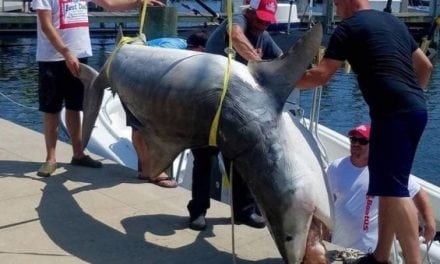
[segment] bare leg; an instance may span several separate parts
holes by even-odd
[[[146,144],[145,144],[141,134],[136,130],[132,129],[132,139],[133,145],[135,149],[140,163],[140,167],[142,176],[148,178],[149,176],[148,174],[150,170],[150,165],[147,154],[148,154]]]
[[[85,155],[83,151],[81,139],[81,130],[80,111],[66,110],[66,124],[71,140],[73,151],[73,157],[76,159],[80,159],[84,157]]]
[[[151,177],[153,176],[149,175],[150,169],[150,162],[148,158],[148,149],[146,144],[142,136],[139,132],[139,131],[133,129],[132,132],[132,139],[133,145],[136,151],[138,158],[140,162],[141,172],[141,177],[144,178],[153,178]],[[168,175],[164,172],[155,177],[158,178],[162,179],[164,178],[168,178]]]
[[[375,258],[379,261],[387,261],[389,257],[393,239],[395,234],[396,234],[403,252],[405,263],[421,263],[421,258],[419,249],[418,230],[418,221],[416,208],[411,198],[403,197],[379,197],[379,231],[378,244],[374,254]]]
[[[46,157],[46,161],[53,164],[56,163],[56,146],[58,135],[59,114],[57,112],[56,114],[50,113],[45,113],[44,116],[44,132],[47,156]]]

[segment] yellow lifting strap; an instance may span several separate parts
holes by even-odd
[[[209,146],[217,146],[217,136],[220,116],[223,102],[227,91],[229,86],[230,76],[231,65],[233,58],[234,54],[232,42],[232,0],[227,0],[227,12],[228,22],[227,27],[229,40],[229,44],[227,50],[228,59],[227,66],[225,72],[222,92],[219,104],[216,113],[212,122],[209,137]]]
[[[147,2],[148,1],[144,0],[143,3],[141,15],[140,22],[139,32],[139,36],[141,36],[143,34],[144,22],[146,17],[147,11],[146,13],[147,7]]]
[[[115,55],[124,44],[130,43],[136,40],[136,38],[130,37],[122,37],[114,50],[111,54],[107,61],[105,71],[108,78],[110,75],[110,67],[111,63],[114,58]]]
[[[217,136],[220,116],[223,103],[226,93],[229,87],[230,75],[231,66],[233,58],[235,54],[232,43],[232,0],[227,0],[227,13],[228,21],[227,28],[228,32],[229,42],[228,46],[226,50],[228,57],[227,66],[225,72],[223,83],[223,87],[221,96],[220,101],[210,128],[209,141],[209,146],[217,146]],[[236,264],[234,225],[235,220],[234,217],[232,205],[233,201],[233,194],[229,196],[231,199],[230,203],[232,224],[232,249],[233,263]],[[233,161],[231,161],[230,168],[230,182],[226,176],[227,175],[222,175],[224,187],[229,187],[232,183],[233,179],[232,170],[233,165]],[[227,170],[225,167],[225,171]]]
[[[143,3],[140,20],[140,25],[139,30],[138,37],[132,38],[134,37],[122,37],[119,41],[116,47],[112,53],[111,54],[106,65],[105,71],[108,78],[110,75],[110,67],[111,63],[114,58],[115,55],[123,45],[133,42],[138,41],[139,37],[143,35],[143,30],[147,7],[147,1],[143,1]],[[142,44],[147,44],[146,42]]]

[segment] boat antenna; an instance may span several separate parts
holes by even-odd
[[[311,29],[315,23],[314,24],[313,9],[313,0],[309,0],[309,2],[305,9],[303,13],[303,16],[307,15],[306,14],[307,12],[308,16],[308,28]]]
[[[287,27],[287,32],[286,32],[289,36],[290,32],[291,20],[291,15],[294,1],[292,0],[290,0],[289,3],[289,13]]]
[[[433,21],[430,26],[429,31],[428,29],[428,34],[422,38],[422,44],[420,45],[423,52],[424,51],[426,53],[430,43],[434,34],[436,30],[440,25],[440,16],[437,16]],[[428,43],[425,43],[426,42]]]
[[[392,11],[391,7],[392,3],[392,0],[387,0],[387,2],[385,8],[384,7],[383,12],[391,13]]]
[[[209,13],[220,22],[222,22],[223,18],[221,18],[221,16],[211,8],[200,0],[195,0],[195,2],[196,2]]]
[[[207,16],[203,15],[198,9],[192,8],[188,5],[183,3],[181,3],[182,6],[187,9],[193,12],[193,14],[197,16],[198,15],[202,17],[207,18]]]

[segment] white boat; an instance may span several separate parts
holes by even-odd
[[[119,164],[137,171],[138,167],[138,159],[134,148],[132,144],[131,133],[131,127],[126,126],[126,117],[120,101],[117,95],[113,96],[110,90],[105,90],[101,106],[95,125],[86,149],[90,152],[110,160],[114,161]],[[191,185],[192,161],[192,155],[190,155],[190,150],[186,150],[175,160],[171,169],[173,177],[176,178],[180,186],[190,189]],[[61,114],[61,121],[64,129],[66,129],[64,107]]]
[[[409,12],[413,12],[430,13],[431,12],[431,8],[429,6],[425,6],[422,5],[418,6],[408,6],[408,10]]]

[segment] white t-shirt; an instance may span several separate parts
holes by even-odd
[[[52,23],[71,52],[79,58],[89,57],[92,56],[92,52],[89,31],[88,13],[87,6],[88,1],[84,0],[33,0],[32,6],[34,10],[51,10],[52,14]],[[41,29],[41,25],[39,19],[37,21],[37,42],[36,61],[59,61],[64,60],[63,56],[56,50]]]
[[[368,167],[359,168],[354,166],[348,156],[334,161],[329,166],[327,170],[327,174],[332,195],[334,199],[335,211],[335,222],[334,231],[332,235],[332,242],[343,247],[357,249],[366,252],[372,251],[376,248],[378,233],[378,198],[365,195],[368,189],[369,179]],[[420,189],[420,185],[410,178],[408,185],[410,196],[414,197]]]

